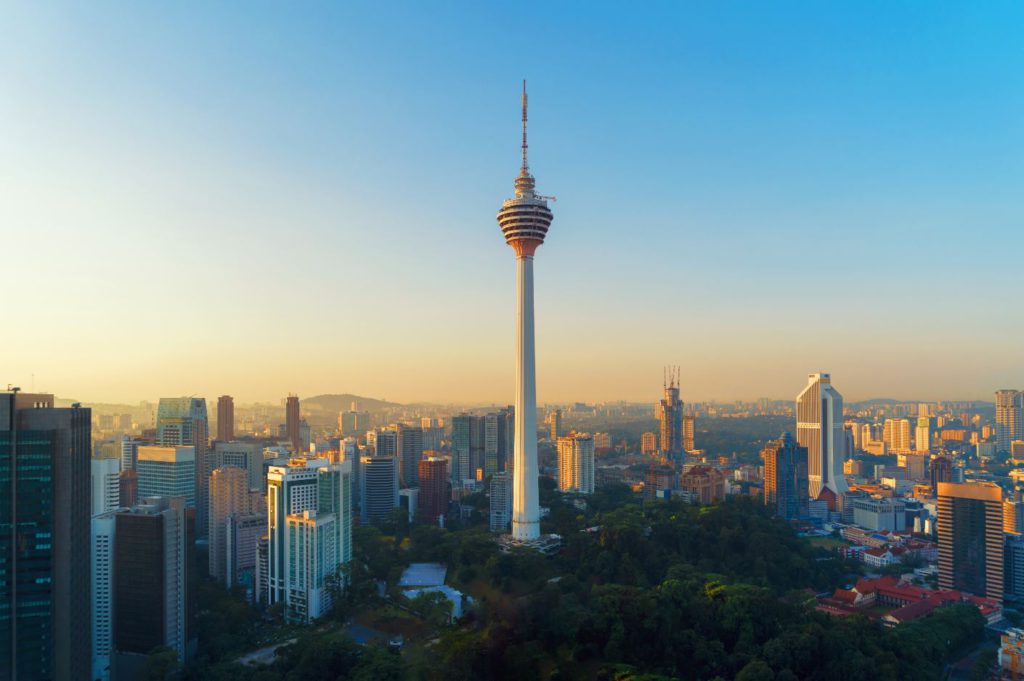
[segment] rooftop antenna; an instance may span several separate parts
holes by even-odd
[[[522,161],[521,174],[528,174],[528,169],[527,154],[528,150],[527,137],[527,102],[526,79],[523,80],[522,105]]]

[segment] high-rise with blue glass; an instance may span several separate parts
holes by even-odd
[[[90,479],[91,409],[77,407],[55,409],[53,395],[31,395],[14,391],[0,392],[0,681],[88,680],[91,669],[90,566]]]

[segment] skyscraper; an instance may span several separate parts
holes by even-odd
[[[910,421],[907,419],[885,419],[883,429],[883,440],[888,446],[890,451],[905,452],[910,451]]]
[[[419,494],[417,505],[418,522],[437,525],[440,517],[447,514],[450,495],[446,460],[438,457],[423,458],[418,462]]]
[[[157,444],[164,446],[194,446],[194,493],[189,502],[196,505],[197,537],[205,538],[207,530],[207,487],[210,470],[208,458],[208,419],[205,399],[189,397],[181,398],[161,398],[158,406],[157,423]],[[148,495],[141,487],[142,481],[140,476],[140,498]]]
[[[917,422],[915,429],[914,446],[915,451],[922,453],[926,453],[930,451],[930,420],[928,416],[919,416]]]
[[[566,436],[558,438],[557,443],[559,474],[558,486],[560,491],[575,492],[589,494],[594,492],[594,439],[589,434],[581,433],[572,433]]]
[[[996,442],[998,452],[1009,453],[1011,441],[1024,439],[1024,393],[1016,390],[1004,389],[995,393]]]
[[[398,462],[396,456],[365,456],[360,458],[360,519],[363,524],[386,519],[399,504],[398,495]]]
[[[91,522],[91,577],[92,655],[92,671],[91,680],[110,681],[111,655],[113,648],[114,561],[115,523],[117,511],[109,511],[92,517]]]
[[[179,662],[185,662],[195,634],[192,618],[195,612],[194,535],[195,512],[180,498],[151,497],[129,510],[120,511],[115,515],[114,568],[114,648],[116,652],[117,678],[138,678],[147,656],[159,645],[176,651]]]
[[[482,434],[483,428],[477,422],[479,417],[466,414],[460,414],[452,418],[452,432],[451,445],[453,466],[450,472],[453,481],[460,485],[462,480],[471,479],[475,477],[473,470],[473,448],[475,437],[479,430]]]
[[[233,398],[228,395],[223,395],[218,398],[217,407],[217,440],[223,442],[229,442],[235,439],[234,434],[234,409]]]
[[[657,412],[659,423],[659,435],[660,451],[667,455],[678,455],[684,451],[683,436],[683,404],[679,397],[679,377],[678,368],[673,367],[666,370],[666,375],[663,384],[664,395],[657,407]]]
[[[689,452],[695,450],[695,416],[692,414],[687,414],[682,417],[682,444],[683,450]]]
[[[930,463],[930,480],[933,494],[937,493],[938,483],[945,482],[953,482],[952,461],[946,456],[937,455],[932,457]]]
[[[209,574],[222,583],[226,584],[228,580],[227,565],[227,539],[229,518],[239,515],[248,515],[250,511],[250,493],[247,472],[241,468],[228,467],[215,469],[211,474],[209,484]]]
[[[423,443],[423,431],[422,427],[400,424],[396,426],[397,432],[397,451],[401,461],[400,478],[403,487],[415,487],[419,485],[419,462],[422,458],[424,450]]]
[[[808,460],[809,497],[814,500],[824,497],[830,510],[837,510],[837,504],[841,503],[842,496],[848,489],[843,470],[846,440],[844,432],[842,397],[832,385],[829,374],[820,373],[808,375],[808,385],[796,398],[797,426],[797,442],[808,450]]]
[[[92,484],[91,501],[91,515],[97,515],[112,510],[116,510],[120,505],[120,458],[106,458],[104,459],[92,459],[90,463]]]
[[[501,472],[494,475],[491,480],[489,492],[489,526],[491,532],[507,532],[511,520],[512,506],[512,475],[507,472]]]
[[[300,429],[300,406],[298,396],[291,394],[287,397],[286,404],[286,434],[294,452],[298,453],[303,451]]]
[[[0,605],[0,677],[3,681],[88,680],[91,669],[90,562],[90,477],[91,411],[85,407],[54,408],[53,396],[0,391]]]
[[[562,429],[562,412],[560,409],[556,409],[549,412],[547,422],[548,420],[549,433],[548,437],[551,442],[557,442],[558,438],[561,437]]]
[[[194,479],[195,465],[195,448],[191,446],[140,446],[136,470],[138,477],[138,498],[143,499],[150,497],[181,497],[188,506],[196,506],[197,492]],[[203,489],[207,489],[207,484],[203,484]]]
[[[1004,580],[1003,494],[1001,488],[993,483],[938,483],[938,496],[939,585],[943,588],[959,590],[997,600],[1002,600]]]
[[[259,443],[245,442],[218,442],[214,444],[213,452],[210,457],[211,471],[220,468],[230,467],[244,469],[247,475],[247,490],[265,491],[263,447]]]
[[[783,433],[780,439],[770,442],[762,452],[764,460],[764,493],[765,503],[776,515],[787,520],[805,517],[808,512],[808,453],[806,447],[800,446],[789,433]]]
[[[553,217],[546,198],[535,193],[535,181],[529,170],[527,156],[527,94],[524,80],[522,99],[522,165],[515,182],[515,198],[505,200],[497,218],[506,241],[515,250],[517,278],[517,350],[513,503],[513,538],[527,542],[540,537],[540,510],[539,505],[537,443],[533,288],[533,262],[536,249],[543,243]]]

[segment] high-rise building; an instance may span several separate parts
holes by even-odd
[[[446,460],[438,457],[422,458],[418,463],[419,493],[417,504],[417,517],[420,522],[427,524],[438,524],[440,517],[447,515],[450,494]]]
[[[247,481],[247,490],[265,490],[263,446],[258,443],[233,441],[229,442],[214,442],[213,452],[210,457],[211,470],[226,467],[238,468],[246,471]]]
[[[512,505],[512,475],[507,472],[500,472],[492,476],[489,492],[489,516],[491,532],[506,532],[511,521]]]
[[[120,458],[107,458],[105,459],[92,459],[90,463],[91,471],[91,515],[96,515],[119,508],[120,504]]]
[[[90,482],[91,410],[82,407],[54,408],[53,395],[0,392],[0,585],[0,679],[6,681],[89,680],[91,669],[90,560]]]
[[[182,497],[188,506],[197,506],[196,497],[197,493],[194,476],[195,466],[195,448],[191,446],[140,446],[136,468],[138,479],[138,497],[142,499],[149,497]],[[202,487],[205,491],[208,484],[204,483]]]
[[[687,414],[682,416],[682,444],[684,451],[689,452],[695,450],[695,416],[692,414]]]
[[[657,434],[653,432],[645,432],[641,434],[640,450],[642,454],[648,455],[652,455],[658,452]]]
[[[225,585],[228,581],[227,562],[227,544],[228,522],[234,516],[250,514],[250,492],[247,472],[240,468],[227,467],[214,469],[211,474],[209,484],[209,574]]]
[[[139,678],[147,656],[157,647],[167,647],[176,652],[179,662],[186,662],[196,634],[194,626],[196,576],[194,570],[195,511],[181,498],[149,497],[140,505],[115,513],[113,617],[116,678]]]
[[[894,450],[900,452],[910,451],[910,423],[908,419],[886,419],[883,428],[883,440],[888,446],[890,450]]]
[[[207,486],[210,470],[208,455],[208,419],[205,399],[187,397],[183,398],[160,398],[157,415],[157,444],[163,446],[194,446],[194,485],[193,502],[196,507],[197,536],[205,539],[207,528]],[[150,495],[140,489],[140,496],[145,497]]]
[[[562,412],[559,408],[549,412],[547,419],[548,431],[548,437],[551,442],[557,442],[558,438],[561,437],[562,429]]]
[[[138,476],[135,470],[122,471],[119,477],[119,507],[126,508],[136,505],[138,498]]]
[[[232,515],[227,519],[225,540],[226,584],[228,588],[239,585],[245,588],[248,601],[256,601],[258,548],[261,540],[267,536],[267,519],[266,506],[261,497],[257,508],[253,508],[256,504],[250,504],[251,513],[244,515]]]
[[[667,370],[663,386],[664,395],[657,408],[657,414],[659,422],[659,440],[662,453],[668,455],[676,455],[684,452],[683,433],[683,404],[679,397],[679,378],[678,367]]]
[[[921,453],[926,453],[930,451],[930,420],[928,416],[920,416],[917,421],[914,436],[914,450]]]
[[[302,440],[300,430],[300,405],[298,395],[290,394],[286,399],[286,435],[288,440],[291,444],[293,452],[300,453],[304,453]]]
[[[473,469],[473,446],[476,433],[483,430],[477,422],[479,417],[466,414],[460,414],[452,418],[452,436],[451,440],[452,466],[451,474],[452,480],[458,484],[463,480],[476,478]]]
[[[808,471],[807,467],[808,453],[806,447],[799,446],[790,433],[783,433],[780,439],[770,442],[762,452],[764,463],[764,494],[765,504],[778,516],[788,520],[806,517],[808,513]]]
[[[937,493],[938,483],[945,482],[953,482],[953,468],[952,461],[946,456],[937,455],[932,457],[930,463],[930,481],[933,493]]]
[[[292,459],[287,466],[271,466],[268,472],[268,493],[267,498],[268,520],[267,603],[284,603],[285,616],[289,621],[307,623],[322,615],[332,606],[330,581],[352,557],[351,534],[351,464],[347,462],[332,464],[326,459]]]
[[[996,443],[998,453],[1009,453],[1011,442],[1015,440],[1024,439],[1024,393],[1016,390],[1005,389],[995,392]]]
[[[507,409],[501,411],[487,414],[484,418],[483,430],[484,434],[483,457],[484,478],[506,469],[513,448],[512,437],[514,430],[514,418]]]
[[[832,384],[829,373],[809,374],[807,387],[796,398],[797,426],[797,440],[800,446],[807,448],[808,462],[809,498],[813,500],[824,498],[830,510],[836,510],[848,488],[843,472],[846,440],[844,432],[842,397]]]
[[[589,434],[581,433],[573,433],[557,439],[559,474],[558,486],[561,491],[589,494],[594,492],[594,440]]]
[[[1003,532],[1007,534],[1024,534],[1024,502],[1014,499],[1005,499],[1003,502]]]
[[[398,495],[399,485],[398,462],[396,456],[365,456],[360,458],[360,519],[363,524],[387,519],[391,513],[399,504]]]
[[[111,657],[113,646],[114,562],[115,522],[116,511],[109,511],[93,516],[91,520],[91,606],[92,628],[92,680],[109,681],[111,677]]]
[[[399,452],[398,443],[398,433],[396,428],[392,427],[380,428],[367,432],[367,445],[371,447],[375,456],[398,456]]]
[[[217,440],[223,442],[229,442],[235,440],[234,431],[234,407],[233,398],[228,395],[218,396],[217,409]]]
[[[644,485],[644,498],[648,500],[653,500],[659,497],[659,493],[663,493],[667,490],[673,490],[678,488],[678,478],[675,468],[670,465],[651,465],[645,470]]]
[[[397,434],[397,451],[401,461],[400,474],[400,482],[403,487],[414,487],[419,486],[419,463],[423,456],[424,449],[423,444],[423,431],[421,427],[401,424],[396,426]]]
[[[955,589],[1002,601],[1004,578],[1004,539],[1002,510],[1003,494],[1001,488],[993,483],[938,483],[938,491],[939,586],[946,589]]]
[[[527,98],[524,80],[522,100],[522,116],[523,132],[521,169],[515,181],[515,197],[504,201],[498,216],[499,225],[507,242],[515,251],[517,279],[517,341],[513,507],[512,534],[515,540],[528,541],[540,538],[539,469],[537,454],[535,342],[534,333],[533,274],[534,253],[544,240],[553,217],[546,198],[535,193],[535,181],[528,168],[526,131],[527,119]]]
[[[127,471],[134,470],[138,452],[139,442],[128,437],[126,434],[121,437],[120,448],[121,471]]]

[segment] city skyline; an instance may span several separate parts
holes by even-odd
[[[807,5],[801,11],[655,6],[634,17],[601,6],[586,14],[545,7],[545,22],[523,27],[532,49],[525,52],[498,8],[309,8],[288,13],[210,8],[10,8],[13,39],[0,49],[0,75],[7,84],[0,218],[7,246],[20,254],[0,276],[18,294],[7,312],[33,331],[9,339],[0,362],[5,382],[98,402],[131,402],[168,394],[234,394],[242,403],[344,391],[394,400],[509,403],[514,395],[512,296],[506,284],[512,266],[493,247],[492,208],[513,158],[515,85],[526,76],[534,97],[538,171],[558,192],[559,232],[548,242],[536,310],[538,402],[650,400],[652,379],[666,362],[680,364],[685,402],[789,396],[796,376],[825,369],[840,380],[849,399],[990,399],[995,389],[1024,385],[1023,319],[1011,314],[990,273],[1012,270],[1022,240],[1020,103],[1024,56],[1012,28],[1024,8],[1001,4],[926,12],[877,5],[874,12]],[[175,304],[189,310],[189,324],[167,325],[166,312]],[[820,308],[828,323],[806,327],[807,305]]]

